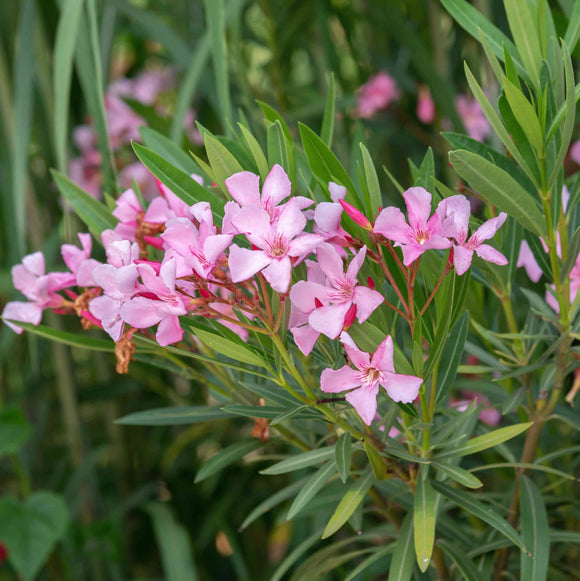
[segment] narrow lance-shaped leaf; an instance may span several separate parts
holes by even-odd
[[[433,488],[460,507],[471,513],[491,526],[508,538],[523,551],[528,552],[521,538],[511,525],[494,510],[480,501],[475,499],[473,494],[466,493],[447,486],[434,480],[432,483]]]
[[[374,478],[372,469],[368,468],[350,487],[329,520],[322,536],[323,539],[332,535],[340,529],[345,524],[361,502],[363,502],[366,495],[373,484]]]
[[[531,557],[521,552],[521,578],[531,581],[545,581],[548,577],[548,568],[550,557],[549,528],[546,509],[542,495],[533,481],[526,476],[522,476],[520,498],[521,532],[523,540],[532,554]]]
[[[344,432],[339,438],[335,447],[335,456],[336,466],[340,477],[343,483],[345,483],[350,472],[351,461],[352,439],[350,433]]]
[[[115,423],[123,425],[163,426],[170,425],[185,425],[217,420],[231,418],[231,414],[224,411],[218,406],[178,406],[153,409],[133,413],[118,419]]]
[[[466,581],[484,581],[484,577],[478,569],[474,562],[466,555],[463,549],[448,541],[441,540],[437,543],[443,550],[454,562]]]
[[[247,144],[251,152],[259,172],[263,180],[267,177],[269,170],[268,162],[258,141],[247,127],[241,123],[237,123]]]
[[[307,467],[322,463],[330,458],[335,454],[334,446],[332,447],[327,447],[305,452],[282,461],[259,472],[262,474],[269,475],[281,474],[295,471]]]
[[[197,483],[202,481],[253,451],[259,448],[263,444],[258,440],[245,441],[238,442],[222,450],[210,458],[205,462],[197,473],[194,482]]]
[[[244,170],[234,155],[217,139],[208,132],[203,132],[203,139],[207,154],[216,182],[222,191],[228,195],[227,189],[224,182],[229,176]]]
[[[331,459],[325,464],[319,468],[306,483],[294,500],[289,510],[287,518],[289,520],[293,518],[297,514],[309,503],[324,486],[330,477],[335,471],[335,464]]]
[[[415,561],[414,545],[413,540],[413,513],[409,512],[406,516],[399,532],[389,572],[388,581],[409,581],[412,575]]]
[[[429,565],[433,549],[435,534],[435,521],[436,517],[435,510],[435,493],[426,475],[429,469],[429,465],[422,465],[418,476],[414,496],[414,540],[417,563],[421,571],[425,572]]]
[[[444,451],[436,457],[440,459],[446,457],[458,457],[473,454],[497,445],[515,437],[525,431],[531,426],[533,422],[527,422],[513,425],[498,429],[483,435],[471,439],[458,447]]]
[[[334,73],[331,73],[329,86],[321,130],[321,139],[331,148],[333,139],[335,116],[335,84]]]
[[[361,148],[365,174],[366,182],[369,194],[371,209],[370,207],[372,217],[378,215],[379,208],[382,204],[382,199],[378,177],[373,161],[368,150],[363,143],[359,143]]]
[[[535,200],[506,172],[491,162],[473,153],[463,150],[456,150],[449,154],[450,161],[454,168],[460,176],[469,182],[471,186],[487,200],[516,220],[525,228],[541,237],[545,235],[545,221]]]
[[[439,462],[433,461],[433,466],[447,476],[451,478],[460,484],[469,488],[473,488],[474,489],[479,488],[484,485],[479,479],[469,472],[460,467]]]

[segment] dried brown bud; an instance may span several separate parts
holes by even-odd
[[[129,365],[130,361],[131,361],[136,350],[136,346],[132,340],[132,336],[130,332],[126,332],[115,344],[115,353],[117,360],[116,371],[120,374],[124,374],[128,373]]]
[[[255,438],[259,438],[264,443],[268,441],[270,433],[268,420],[264,418],[255,418],[255,424],[251,434],[251,436]],[[261,406],[265,406],[265,402],[264,398],[260,398],[259,402]]]

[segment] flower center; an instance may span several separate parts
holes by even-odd
[[[415,233],[415,239],[418,244],[423,245],[431,238],[430,233],[427,231],[422,229],[418,229]]]
[[[373,387],[383,378],[383,374],[380,369],[369,366],[361,372],[361,379],[364,387]]]
[[[330,300],[333,302],[343,302],[351,300],[354,292],[354,286],[349,282],[345,279],[341,280],[335,280],[331,281],[332,285],[334,286],[335,290],[330,296]]]
[[[286,241],[281,234],[277,234],[273,239],[268,242],[266,250],[267,254],[273,258],[277,258],[285,256],[287,252],[287,246]]]

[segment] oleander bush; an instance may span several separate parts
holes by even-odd
[[[577,67],[580,3],[564,0],[302,2],[287,0],[25,0],[0,5],[0,64],[2,205],[0,383],[0,579],[333,580],[551,580],[579,578],[578,432],[580,264],[580,141],[576,141]]]

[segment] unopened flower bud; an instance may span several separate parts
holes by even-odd
[[[339,202],[346,213],[354,222],[365,229],[370,232],[373,230],[372,225],[368,218],[352,205],[348,203],[343,200],[339,200]]]
[[[348,330],[348,329],[354,322],[356,317],[357,309],[357,305],[353,303],[349,308],[345,316],[343,328],[343,330]]]
[[[314,301],[315,305],[315,308],[320,308],[324,306],[322,302],[317,298],[315,297]]]
[[[376,287],[375,283],[372,277],[369,276],[367,279],[367,285],[370,289],[374,290]]]

